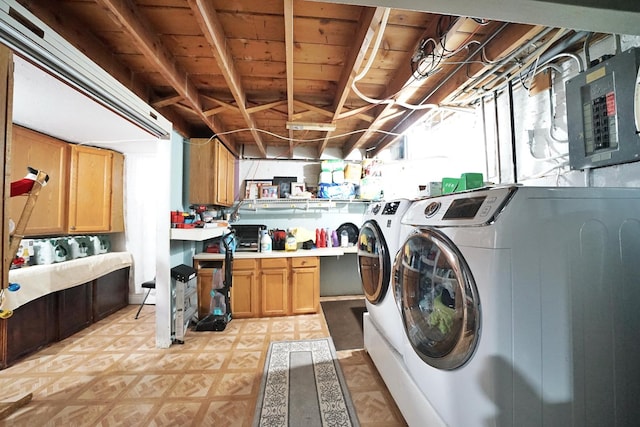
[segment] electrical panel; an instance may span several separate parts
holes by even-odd
[[[594,168],[640,160],[640,138],[636,124],[635,100],[636,78],[640,62],[640,48],[632,48],[600,63],[566,82],[567,117],[569,144],[569,160],[571,169]]]

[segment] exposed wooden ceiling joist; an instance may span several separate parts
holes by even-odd
[[[259,152],[265,157],[267,156],[266,150],[261,136],[256,129],[257,127],[251,115],[247,112],[246,97],[242,84],[242,80],[235,67],[232,56],[227,45],[225,36],[221,29],[222,27],[215,9],[210,2],[199,0],[189,0],[189,4],[195,15],[196,20],[208,41],[228,86],[246,123],[247,127],[249,128]]]

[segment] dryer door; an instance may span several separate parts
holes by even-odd
[[[375,220],[368,220],[362,226],[359,233],[358,242],[358,268],[365,296],[370,303],[375,304],[380,302],[384,299],[389,285],[391,265],[390,257],[387,245],[381,230]]]
[[[479,339],[480,317],[480,305],[477,289],[471,272],[461,253],[447,236],[434,229],[427,228],[419,230],[409,236],[401,248],[394,265],[394,287],[401,292],[403,322],[411,345],[418,355],[427,363],[436,368],[450,370],[455,369],[465,364],[471,357]]]

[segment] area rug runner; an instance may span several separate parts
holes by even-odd
[[[357,349],[364,349],[363,330],[363,314],[366,310],[365,301],[363,297],[356,299],[347,299],[322,301],[321,305],[326,322],[337,351]]]
[[[360,426],[338,361],[333,343],[330,337],[312,340],[271,342],[266,359],[260,394],[258,399],[253,427],[292,427],[296,426],[317,427]]]

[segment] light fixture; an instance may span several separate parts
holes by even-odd
[[[286,128],[290,130],[305,130],[328,131],[335,131],[336,127],[336,124],[326,123],[304,122],[286,122]]]

